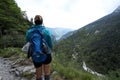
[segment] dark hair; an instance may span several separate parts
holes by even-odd
[[[34,21],[35,25],[39,25],[43,24],[43,20],[42,16],[38,15],[36,15],[34,19]]]

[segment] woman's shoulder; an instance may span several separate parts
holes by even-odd
[[[44,26],[43,32],[46,32],[44,33],[50,34],[50,31],[46,28]]]
[[[31,32],[34,26],[33,24],[26,32],[29,33]]]

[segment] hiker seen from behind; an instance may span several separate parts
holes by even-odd
[[[44,25],[43,27],[43,20],[42,16],[38,15],[36,15],[34,19],[34,23],[36,23],[30,27],[26,33],[26,41],[29,42],[30,42],[29,52],[28,54],[28,58],[31,57],[34,65],[36,69],[36,80],[42,80],[43,72],[44,74],[44,80],[50,80],[50,64],[52,60],[51,51],[53,44],[51,34],[45,27]]]

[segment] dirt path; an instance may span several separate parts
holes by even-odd
[[[0,80],[25,80],[27,79],[23,79],[21,78],[16,76],[14,73],[10,72],[11,68],[11,63],[13,62],[11,62],[7,59],[1,58],[0,56]]]

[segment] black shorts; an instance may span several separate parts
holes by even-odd
[[[47,64],[51,63],[52,59],[51,54],[47,54],[47,57],[45,61],[39,63],[33,62],[33,63],[36,69],[37,68],[38,68],[42,66],[42,64]]]

